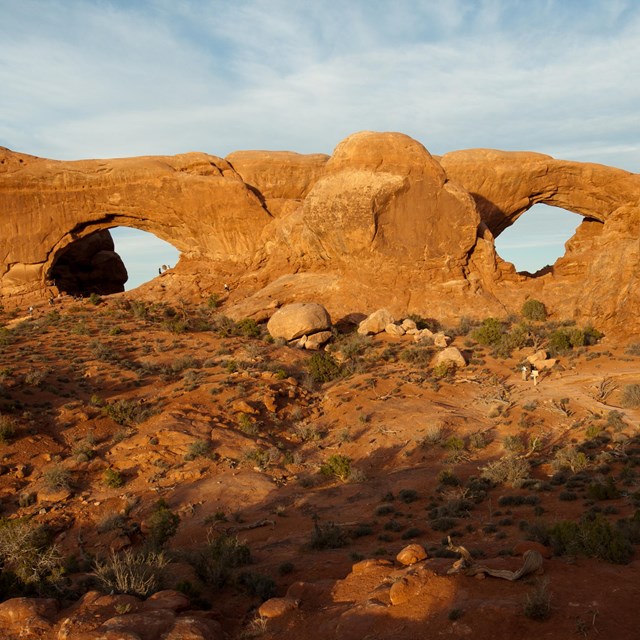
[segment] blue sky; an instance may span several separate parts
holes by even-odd
[[[221,157],[236,149],[285,149],[303,152],[330,152],[345,135],[363,129],[402,131],[421,141],[434,154],[474,147],[540,151],[561,158],[602,163],[640,172],[640,2],[629,0],[152,0],[0,0],[0,145],[31,154],[62,159],[179,153],[198,149]],[[548,228],[548,236],[560,237],[558,230]]]

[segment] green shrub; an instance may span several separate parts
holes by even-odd
[[[614,479],[610,476],[609,476],[604,483],[598,482],[590,484],[587,488],[587,494],[590,499],[601,501],[602,500],[611,500],[620,497],[620,492],[615,485]]]
[[[552,543],[557,554],[562,555],[584,555],[590,557],[596,557],[614,564],[627,564],[631,559],[633,552],[631,544],[620,529],[613,528],[607,519],[601,514],[597,514],[593,517],[583,517],[579,522],[567,521],[562,521],[555,524],[550,531]]]
[[[572,350],[571,334],[567,331],[562,329],[557,329],[551,333],[549,337],[548,348],[551,356],[553,357],[564,354]]]
[[[162,548],[166,543],[177,531],[180,519],[178,515],[172,512],[164,499],[160,499],[155,504],[147,522],[148,527],[147,542],[151,549],[158,550]]]
[[[93,570],[93,574],[101,587],[106,593],[126,594],[144,598],[160,590],[162,587],[168,561],[163,553],[149,552],[139,552],[127,549],[119,553],[112,551],[106,560],[96,560]]]
[[[210,450],[211,444],[208,440],[204,440],[200,439],[195,441],[189,445],[187,452],[185,455],[185,460],[193,460],[199,457],[204,457],[208,455]]]
[[[341,367],[329,353],[325,352],[319,352],[312,355],[307,364],[309,374],[312,380],[317,383],[321,383],[328,382],[341,376]]]
[[[310,547],[317,550],[341,548],[348,544],[349,539],[346,531],[339,526],[332,522],[324,524],[320,524],[316,518],[314,524],[314,529],[310,543]]]
[[[482,322],[481,326],[472,332],[471,337],[477,342],[486,346],[492,346],[498,344],[502,338],[504,331],[504,323],[497,319],[492,317],[486,319]]]
[[[16,432],[16,425],[15,421],[12,417],[5,415],[0,415],[0,443],[5,444],[11,440],[15,436]]]
[[[114,488],[118,488],[124,486],[124,479],[120,471],[112,468],[107,468],[103,474],[103,482],[107,487]]]
[[[533,299],[528,299],[523,305],[521,309],[521,315],[528,320],[537,321],[543,321],[547,319],[547,311],[545,305],[540,301]]]
[[[112,403],[105,404],[102,408],[103,413],[110,417],[113,421],[120,425],[125,426],[143,422],[151,416],[153,412],[150,408],[138,402],[124,399],[119,399]]]
[[[326,462],[321,465],[320,472],[327,477],[335,477],[344,482],[348,480],[351,474],[351,460],[349,457],[339,454],[334,454],[329,457]]]
[[[94,292],[90,294],[89,299],[90,303],[96,306],[100,305],[103,301],[102,297],[97,293]]]
[[[252,572],[242,572],[239,577],[239,582],[247,591],[249,595],[259,597],[261,601],[265,601],[274,596],[276,591],[276,583],[271,577]]]
[[[224,534],[215,534],[210,530],[206,546],[191,556],[191,561],[199,576],[205,583],[218,588],[223,587],[229,579],[232,569],[246,565],[251,562],[251,554],[248,546],[236,536]]]
[[[245,318],[237,322],[237,330],[239,334],[247,337],[259,337],[261,334],[261,329],[257,322],[253,319],[249,318]]]

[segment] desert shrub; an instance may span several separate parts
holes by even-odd
[[[321,465],[320,472],[327,477],[335,477],[344,482],[348,480],[352,472],[351,465],[351,460],[349,457],[339,454],[334,454],[329,457],[326,462]]]
[[[383,503],[376,508],[375,513],[377,516],[381,516],[388,515],[395,512],[395,508],[393,504]]]
[[[160,499],[155,504],[147,522],[148,529],[147,542],[150,548],[156,550],[161,549],[166,543],[177,531],[180,519],[178,515],[172,512],[164,499]]]
[[[401,540],[407,540],[416,538],[420,536],[425,532],[419,528],[415,527],[411,527],[401,534]]]
[[[633,544],[640,544],[640,510],[636,510],[633,516],[629,518],[619,520],[617,523],[617,527],[628,540]]]
[[[418,494],[416,490],[412,489],[401,489],[398,494],[399,499],[403,502],[407,504],[414,502],[418,499]]]
[[[265,601],[274,596],[276,591],[276,583],[271,577],[257,573],[245,571],[241,573],[238,579],[239,584],[252,596],[256,596],[260,598],[261,601]]]
[[[520,453],[524,452],[526,448],[526,444],[523,437],[518,434],[514,435],[508,435],[504,437],[503,442],[503,446],[505,450],[514,454]]]
[[[195,441],[189,445],[187,452],[185,455],[185,460],[193,460],[199,457],[207,456],[210,450],[211,444],[209,441],[200,439]]]
[[[102,411],[115,422],[120,425],[125,426],[143,422],[151,416],[153,412],[150,408],[138,402],[124,399],[119,399],[114,402],[105,404],[102,408]]]
[[[261,329],[257,322],[253,319],[249,318],[246,318],[241,320],[236,323],[236,330],[238,334],[247,337],[259,337],[261,334]]]
[[[543,321],[547,319],[547,311],[545,305],[540,301],[533,299],[528,299],[523,305],[521,309],[521,315],[528,320],[537,321]]]
[[[586,469],[589,465],[589,461],[586,455],[573,446],[567,446],[556,452],[551,464],[553,471],[558,472],[569,468],[573,473]]]
[[[615,485],[614,479],[610,476],[609,476],[604,483],[598,482],[590,484],[587,488],[587,495],[590,499],[599,501],[604,500],[611,500],[620,497],[620,492]]]
[[[294,430],[295,434],[304,442],[309,442],[318,441],[325,437],[326,433],[323,428],[319,427],[316,425],[306,422],[296,423]]]
[[[5,415],[0,415],[0,443],[4,444],[8,442],[15,436],[16,432],[16,425],[15,421],[12,417]]]
[[[21,584],[33,587],[40,591],[46,591],[48,587],[56,587],[60,585],[63,576],[62,563],[62,557],[57,547],[51,544],[49,533],[45,529],[26,519],[12,519],[0,518],[0,557],[3,567],[3,573],[12,572]]]
[[[482,468],[481,477],[489,480],[495,484],[505,483],[515,487],[520,486],[522,482],[529,477],[529,464],[527,460],[508,455],[489,464]]]
[[[548,349],[551,356],[561,355],[571,351],[572,347],[570,331],[562,329],[558,329],[549,334]]]
[[[634,343],[630,343],[627,347],[625,351],[626,355],[640,356],[640,342],[636,342]]]
[[[491,317],[484,320],[480,326],[472,332],[471,337],[477,342],[486,346],[492,346],[498,344],[502,337],[504,330],[504,323],[497,319],[492,317]]]
[[[251,554],[248,546],[236,536],[224,534],[215,534],[210,530],[206,546],[191,556],[191,561],[199,576],[205,583],[218,588],[223,587],[229,579],[232,569],[246,565],[251,562]]]
[[[623,387],[621,401],[621,405],[626,408],[633,408],[640,407],[640,384],[636,383],[631,384],[627,384]]]
[[[500,341],[493,348],[493,354],[502,358],[510,357],[513,350],[533,345],[532,333],[534,333],[530,325],[524,324],[518,324],[510,329],[509,331],[504,333]]]
[[[103,474],[103,482],[107,487],[114,488],[118,488],[124,486],[124,479],[120,471],[112,468],[107,468]]]
[[[89,302],[94,305],[96,306],[100,305],[103,301],[102,297],[97,293],[94,292],[90,294],[89,298]]]
[[[312,380],[317,383],[321,383],[328,382],[337,378],[341,375],[341,367],[329,353],[325,352],[319,352],[312,355],[307,364],[309,374]]]
[[[127,549],[119,553],[112,551],[105,560],[96,560],[93,569],[93,574],[101,588],[108,593],[128,594],[144,598],[158,591],[162,588],[166,568],[169,563],[163,553],[149,552],[141,552]]]
[[[54,464],[46,469],[43,473],[43,477],[45,484],[48,489],[53,491],[60,490],[68,490],[71,486],[71,475],[70,471],[59,464]]]
[[[432,371],[433,376],[437,379],[441,379],[454,376],[457,368],[455,363],[451,361],[443,361],[435,366]]]
[[[560,555],[585,555],[589,557],[596,557],[614,564],[626,564],[630,561],[633,551],[631,544],[622,531],[613,527],[603,515],[598,513],[591,517],[583,517],[579,522],[563,521],[556,523],[550,530],[551,539],[556,553]]]
[[[238,426],[240,430],[245,434],[249,436],[257,436],[260,432],[259,425],[248,415],[244,413],[241,413],[238,418]]]
[[[524,604],[524,615],[529,618],[535,620],[547,620],[551,615],[551,594],[548,588],[548,578],[544,578],[539,580],[527,595]]]
[[[426,428],[424,437],[421,441],[423,445],[432,445],[441,444],[443,440],[444,436],[444,430],[442,426],[437,424],[435,425],[431,425]]]
[[[332,522],[326,523],[320,523],[316,518],[314,522],[314,528],[309,545],[312,549],[319,550],[341,548],[347,545],[349,541],[348,534],[344,529]]]

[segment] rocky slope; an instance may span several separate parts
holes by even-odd
[[[40,305],[26,318],[4,310],[0,335],[0,433],[2,437],[0,551],[2,559],[0,629],[5,638],[82,639],[354,638],[438,635],[509,638],[633,637],[637,623],[640,522],[640,399],[628,393],[640,384],[640,346],[606,336],[596,344],[578,347],[579,327],[538,321],[502,326],[495,346],[486,346],[487,327],[427,323],[435,335],[450,336],[439,345],[425,333],[360,335],[346,320],[336,327],[328,351],[304,351],[272,340],[255,321],[230,321],[223,289],[197,306],[166,295],[162,304],[118,293],[95,305],[64,298]],[[543,574],[512,581],[448,573],[459,556],[448,549],[447,536],[470,551],[477,564],[499,570],[521,567],[523,551],[532,549],[543,553]],[[546,363],[537,385],[522,379],[520,367],[541,348],[554,349],[555,363]],[[152,580],[121,583],[104,567],[121,558],[121,572],[131,577],[142,552]],[[395,558],[410,543],[421,545],[429,555],[407,566]],[[465,355],[457,367],[436,363],[448,343]],[[496,461],[511,460],[513,474],[501,476]]]

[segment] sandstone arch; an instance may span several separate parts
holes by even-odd
[[[202,153],[192,153],[169,157],[147,157],[127,159],[62,162],[13,153],[2,147],[0,156],[0,294],[7,295],[35,292],[44,286],[46,275],[58,255],[71,243],[98,231],[115,226],[130,226],[149,231],[172,244],[186,256],[239,263],[250,261],[259,245],[260,233],[272,218],[256,195],[225,160]]]
[[[196,274],[200,281],[214,270],[232,275],[240,285],[228,312],[255,315],[276,304],[312,297],[336,313],[362,311],[384,305],[399,313],[414,312],[454,319],[462,313],[499,314],[517,310],[526,296],[540,297],[562,317],[586,318],[607,327],[639,327],[636,315],[640,277],[640,175],[598,165],[557,160],[543,154],[484,150],[457,151],[436,159],[418,142],[400,133],[359,132],[341,142],[331,157],[283,152],[237,152],[224,159],[202,153],[190,153],[177,156],[67,162],[47,160],[0,149],[0,296],[33,295],[43,291],[46,275],[58,255],[75,240],[116,225],[131,226],[152,232],[182,251],[181,272]],[[492,240],[536,202],[571,210],[585,218],[552,271],[539,279],[525,278],[497,257]]]
[[[529,152],[511,152],[483,149],[473,149],[448,153],[440,158],[440,162],[449,177],[467,189],[476,202],[482,219],[495,237],[531,207],[536,204],[545,204],[561,208],[599,222],[604,222],[621,216],[626,217],[628,210],[637,209],[640,195],[640,176],[618,169],[596,164],[557,160],[544,154]]]

